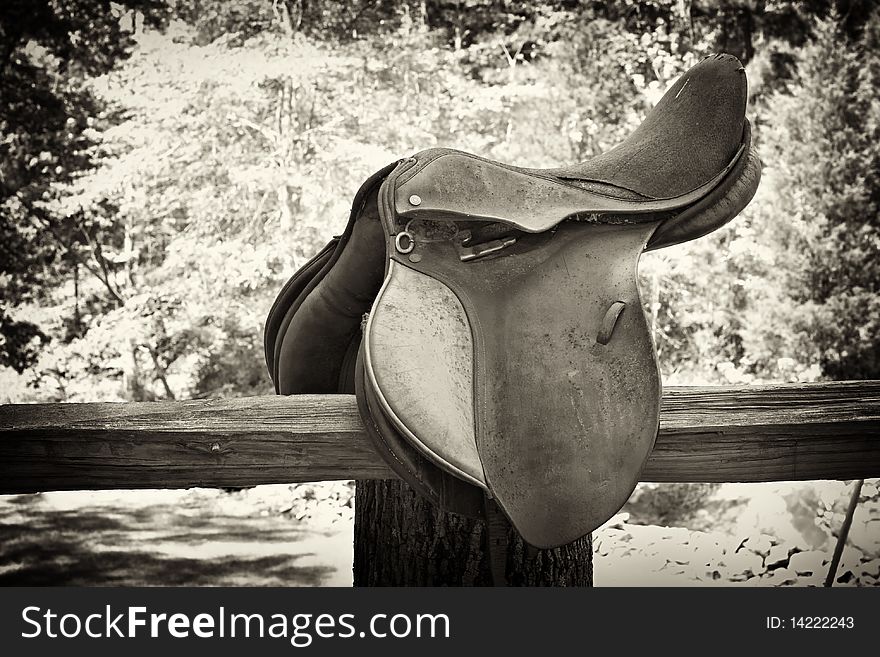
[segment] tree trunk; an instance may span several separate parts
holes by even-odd
[[[438,511],[403,482],[396,480],[381,481],[357,481],[355,507],[354,586],[489,586],[493,584],[486,549],[486,533],[482,522]],[[565,547],[549,550],[535,550],[526,546],[513,529],[508,533],[507,584],[515,586],[592,586],[592,543],[589,535]]]

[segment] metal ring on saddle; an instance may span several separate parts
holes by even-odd
[[[395,237],[395,247],[398,252],[402,254],[409,254],[414,248],[415,244],[415,240],[412,234],[407,229],[398,233]],[[408,242],[405,246],[401,243],[403,238],[407,238]]]

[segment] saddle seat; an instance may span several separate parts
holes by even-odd
[[[633,490],[656,437],[659,419],[660,379],[650,330],[641,308],[637,278],[638,257],[643,252],[700,237],[732,219],[752,198],[760,177],[760,162],[750,147],[745,71],[735,57],[720,55],[707,58],[681,76],[627,140],[606,153],[576,165],[552,169],[530,169],[502,164],[453,149],[429,149],[384,168],[366,180],[355,197],[348,227],[286,283],[268,316],[265,333],[266,360],[278,394],[356,392],[363,421],[377,449],[400,477],[444,509],[481,517],[486,496],[494,500],[527,542],[539,548],[563,545],[593,530],[619,509]]]

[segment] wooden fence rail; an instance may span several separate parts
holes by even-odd
[[[394,476],[368,442],[353,397],[342,395],[306,395],[175,402],[0,405],[0,494],[56,490],[217,487],[327,480],[390,478]],[[752,482],[782,480],[847,479],[880,476],[880,381],[737,387],[671,388],[664,391],[660,432],[642,479],[657,482]]]

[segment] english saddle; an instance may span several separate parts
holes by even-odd
[[[703,236],[734,218],[754,196],[760,177],[760,161],[750,146],[746,73],[736,57],[716,54],[685,72],[629,137],[612,150],[580,164],[552,169],[530,169],[502,164],[456,150],[433,148],[391,164],[369,178],[355,195],[348,227],[286,283],[270,312],[265,329],[266,361],[278,394],[356,392],[360,413],[377,450],[401,478],[446,510],[480,517],[490,497],[528,543],[542,549],[566,544],[594,530],[624,504],[636,484],[658,431],[661,385],[652,338],[640,302],[636,271],[640,253]]]

